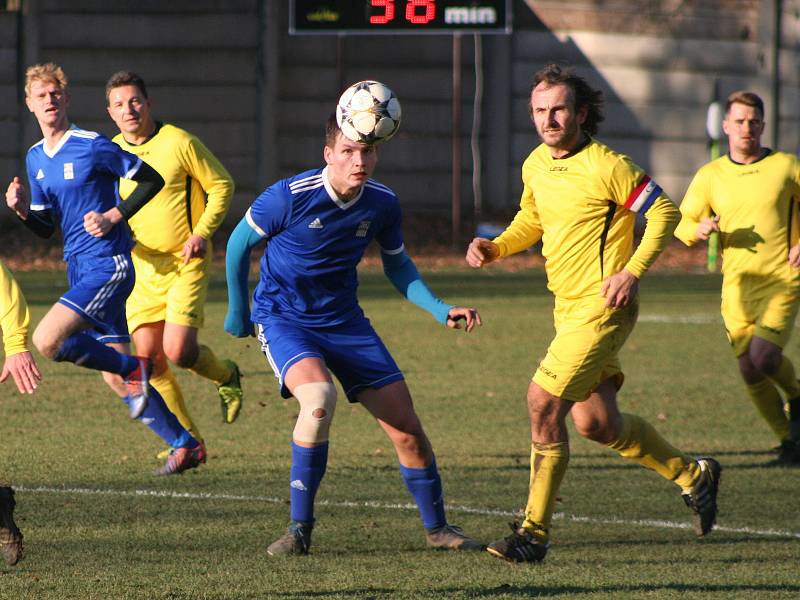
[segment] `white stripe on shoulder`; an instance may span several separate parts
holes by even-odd
[[[320,180],[316,182],[311,182],[303,186],[293,187],[289,189],[292,194],[296,194],[305,191],[318,188],[324,186],[324,181]]]
[[[382,252],[388,255],[397,255],[401,253],[405,250],[405,247],[403,243],[399,248],[393,250],[389,250],[382,247],[383,246],[380,247]]]
[[[369,179],[365,185],[370,188],[385,192],[393,196],[396,196],[392,189],[376,181]]]
[[[122,178],[129,180],[133,178],[139,170],[141,166],[143,161],[139,158],[136,163]]]
[[[39,146],[44,144],[44,138],[31,146],[28,151],[29,151]]]
[[[322,174],[317,174],[305,178],[294,181],[289,184],[289,188],[292,193],[295,193],[318,187],[323,184]]]
[[[89,139],[93,139],[97,138],[100,134],[96,132],[92,131],[85,130],[78,127],[73,126],[70,130],[74,136],[81,137]]]
[[[267,234],[255,223],[251,215],[251,210],[249,207],[246,213],[245,218],[249,226],[257,233],[262,237],[266,238]]]

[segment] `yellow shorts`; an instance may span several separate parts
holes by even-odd
[[[136,276],[136,282],[133,290],[126,303],[128,325],[131,333],[142,325],[164,321],[174,324],[197,328],[202,327],[204,320],[204,308],[208,287],[208,269],[213,251],[209,241],[205,257],[192,259],[185,266],[181,257],[172,254],[145,252],[135,247],[131,254]]]
[[[549,393],[569,401],[583,401],[606,379],[613,378],[617,388],[621,388],[624,378],[618,357],[618,353],[634,326],[638,315],[638,297],[626,308],[618,309],[605,308],[605,297],[592,297],[579,300],[565,300],[557,298],[554,313],[556,335],[533,377],[533,381]]]
[[[799,292],[782,283],[761,290],[756,294],[744,294],[738,286],[723,287],[721,307],[721,311],[729,341],[737,358],[747,351],[753,335],[784,348],[788,341],[797,315],[800,298]]]

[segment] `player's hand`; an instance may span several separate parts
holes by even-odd
[[[107,234],[115,224],[108,218],[107,214],[96,211],[90,211],[84,215],[84,227],[87,232],[94,237],[100,238]]]
[[[468,333],[472,331],[475,326],[482,326],[482,320],[477,310],[472,308],[454,307],[449,310],[447,321],[448,328],[461,329],[461,321],[465,321],[465,331]]]
[[[720,217],[717,215],[712,218],[705,218],[700,221],[696,230],[696,235],[698,239],[707,241],[712,232],[720,232],[719,223]]]
[[[485,238],[476,237],[472,241],[467,250],[466,257],[466,261],[472,268],[479,268],[497,259],[499,255],[499,248],[495,243]]]
[[[232,336],[241,338],[255,336],[254,327],[250,319],[249,311],[245,314],[235,311],[228,310],[224,320],[224,330]]]
[[[601,287],[601,295],[606,298],[606,307],[613,308],[622,308],[629,305],[636,296],[638,291],[639,279],[624,268],[622,270],[604,280]]]
[[[800,269],[800,244],[791,247],[789,253],[788,261],[790,265],[794,268]]]
[[[26,189],[18,177],[15,176],[9,185],[6,194],[6,200],[7,206],[19,216],[23,220],[27,219],[30,204],[28,198]]]
[[[193,258],[203,258],[205,255],[207,247],[207,241],[202,237],[198,235],[191,235],[187,240],[184,245],[181,256],[183,257],[184,264],[186,264]]]
[[[0,383],[4,383],[10,374],[15,382],[20,393],[26,393],[31,394],[34,392],[42,378],[41,374],[30,352],[26,351],[6,357],[0,376]]]

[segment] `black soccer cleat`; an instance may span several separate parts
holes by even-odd
[[[14,491],[11,487],[3,486],[0,489],[0,553],[7,564],[13,566],[23,558],[23,536],[14,521],[13,517],[13,513],[15,506]]]
[[[292,521],[288,527],[286,533],[271,544],[267,549],[267,555],[272,556],[301,555],[307,555],[311,544],[311,535],[314,524],[296,521]]]
[[[543,544],[537,541],[533,535],[516,523],[510,523],[512,534],[489,544],[485,549],[494,556],[510,562],[522,563],[526,562],[533,563],[541,563],[547,554],[549,543]]]
[[[700,476],[689,492],[683,492],[682,496],[686,504],[694,513],[693,521],[695,532],[698,537],[704,536],[712,530],[716,522],[717,508],[717,496],[720,482],[722,467],[714,458],[704,457],[697,460],[701,470]]]

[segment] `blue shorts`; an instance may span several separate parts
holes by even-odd
[[[133,288],[135,281],[135,276],[129,254],[121,254],[109,257],[100,257],[84,255],[73,256],[69,259],[67,276],[70,289],[57,301],[68,307],[92,324],[93,328],[85,332],[104,343],[130,343],[125,310],[125,303]]]
[[[383,343],[366,318],[362,318],[354,322],[327,328],[309,328],[296,325],[281,319],[271,319],[265,323],[256,325],[257,334],[262,349],[279,381],[282,397],[289,398],[291,394],[284,385],[284,377],[289,367],[303,358],[320,357],[341,384],[350,402],[357,402],[357,396],[364,388],[379,388],[405,378]]]

